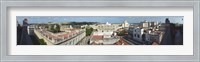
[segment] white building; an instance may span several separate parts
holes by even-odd
[[[122,28],[125,28],[129,27],[129,23],[125,20],[122,24]]]
[[[138,41],[142,42],[142,36],[144,33],[144,29],[140,28],[136,27],[138,28],[134,28],[133,31],[133,39],[137,40]]]
[[[27,30],[29,35],[34,35],[34,31],[35,25],[29,25],[28,27],[27,25]]]
[[[92,35],[103,35],[104,38],[108,38],[112,36],[117,29],[119,28],[118,25],[114,25],[112,24],[107,22],[106,24],[101,24],[94,26],[92,26],[94,30],[95,30],[97,31],[93,31]]]
[[[158,28],[157,25],[158,27],[158,22],[153,22],[143,21],[145,22],[141,22],[140,25],[141,27],[146,28]]]

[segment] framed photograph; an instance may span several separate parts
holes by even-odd
[[[162,62],[168,61],[175,62],[181,61],[192,62],[199,62],[199,16],[200,0],[193,0],[189,1],[185,0],[162,0],[145,0],[141,1],[137,0],[118,0],[114,1],[98,0],[93,1],[83,0],[77,0],[73,1],[69,0],[58,0],[60,1],[52,0],[21,0],[17,1],[13,0],[4,0],[0,2],[1,14],[0,31],[1,49],[1,62],[9,62],[20,61],[30,62],[34,61],[38,62],[45,61],[65,61],[108,61],[106,62],[115,61],[130,61],[137,62],[139,61],[150,62],[148,61],[157,62],[157,61]]]

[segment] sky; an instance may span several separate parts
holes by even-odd
[[[105,22],[114,23],[123,23],[124,20],[125,22],[125,20],[129,22],[127,23],[138,23],[142,22],[146,20],[146,21],[150,21],[150,22],[152,21],[164,23],[166,18],[169,18],[170,22],[173,23],[178,23],[183,24],[183,18],[185,17],[181,16],[17,16],[17,20],[21,25],[23,21],[26,17],[27,18],[29,23],[41,23],[56,22],[60,23],[61,22],[94,22],[107,23]]]

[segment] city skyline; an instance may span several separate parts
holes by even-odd
[[[179,16],[161,16],[157,17],[153,16],[131,16],[111,16],[67,16],[27,16],[29,17],[17,16],[19,23],[22,23],[21,21],[23,21],[22,25],[18,24],[17,27],[17,44],[20,45],[183,45],[183,23],[183,17]],[[62,22],[74,22],[74,23],[62,24]],[[89,22],[100,22],[96,24]],[[56,22],[54,23],[47,23],[49,22]],[[79,23],[75,23],[78,22],[81,22]],[[22,19],[19,18],[24,18]]]
[[[107,23],[105,22],[114,23],[123,23],[124,20],[125,22],[125,20],[129,22],[130,23],[139,23],[145,21],[145,20],[150,22],[152,21],[156,22],[155,21],[159,22],[164,23],[166,18],[170,18],[168,19],[172,22],[170,23],[178,23],[183,24],[183,18],[185,17],[181,16],[17,16],[17,20],[21,25],[22,23],[24,18],[27,18],[29,21],[29,23],[41,23],[56,22],[60,23],[65,22],[92,22]]]

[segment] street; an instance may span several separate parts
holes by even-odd
[[[90,36],[87,36],[85,37],[77,44],[82,45],[88,45],[88,42],[90,38]]]
[[[127,36],[125,36],[121,37],[128,41],[136,45],[143,45],[143,43],[138,41],[134,40],[131,38]]]

